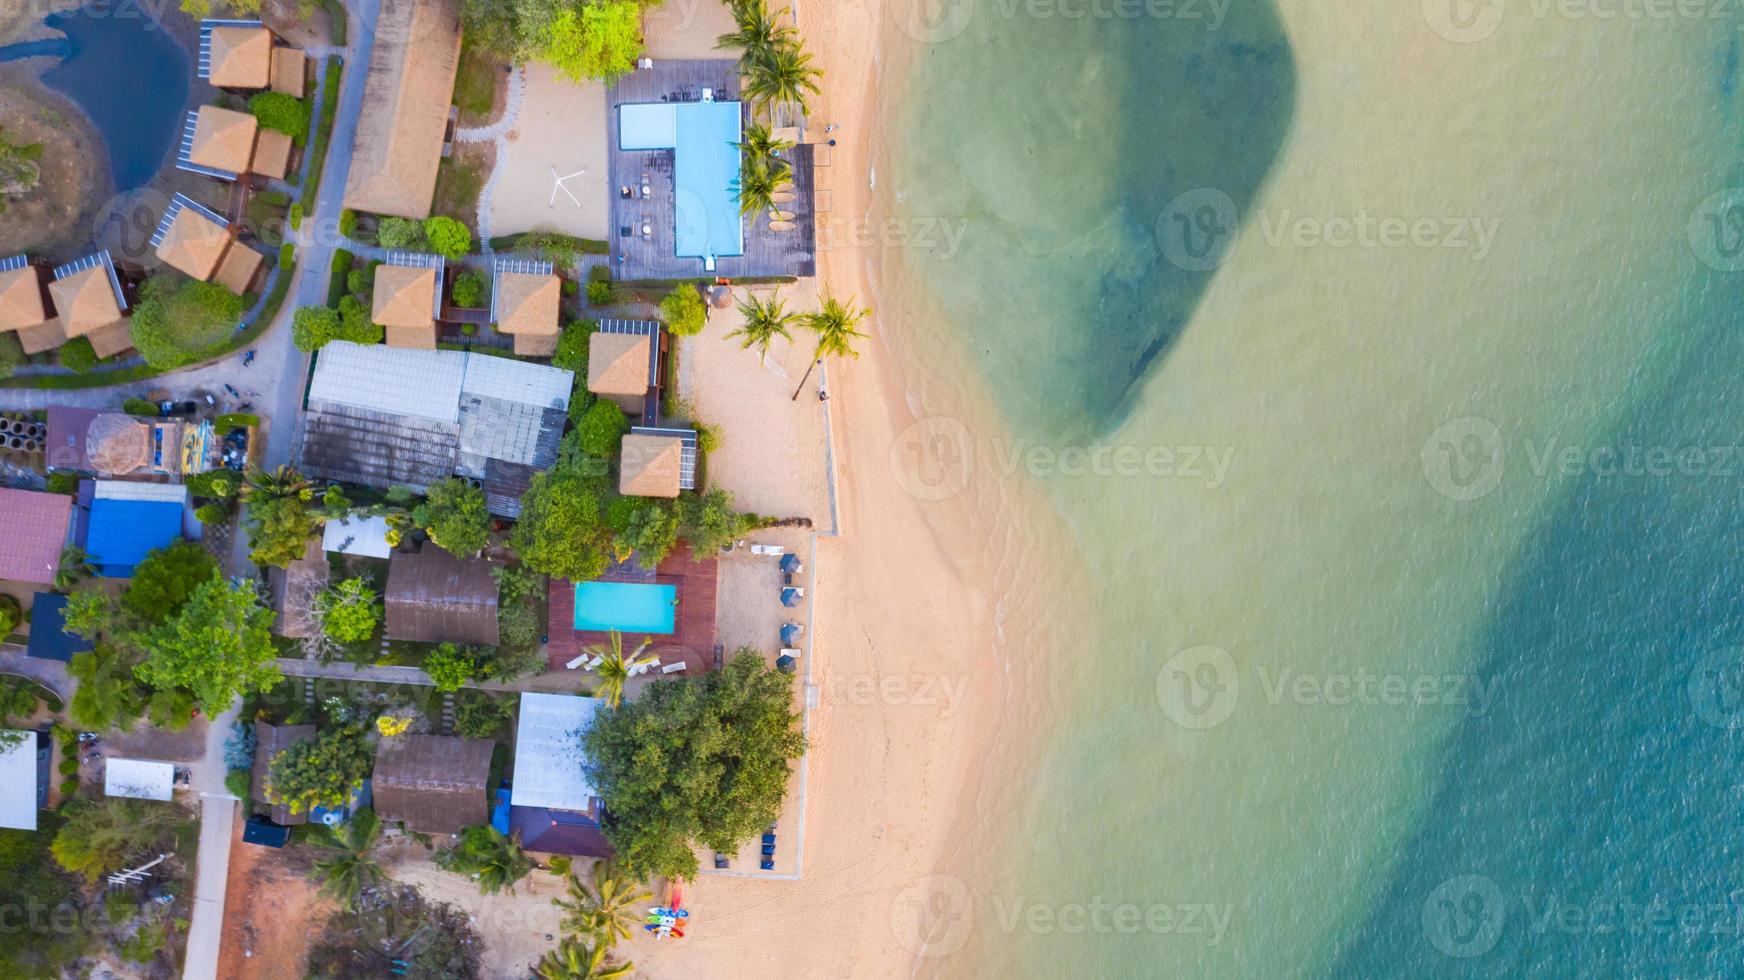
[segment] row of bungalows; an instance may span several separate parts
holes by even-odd
[[[311,823],[333,826],[345,822],[356,808],[371,806],[383,822],[415,833],[452,836],[471,826],[488,825],[517,838],[525,849],[536,853],[605,858],[613,852],[602,831],[603,807],[586,774],[581,735],[603,703],[598,699],[564,695],[522,693],[507,787],[491,785],[496,741],[434,734],[404,734],[379,738],[370,775],[343,807],[297,810],[274,796],[269,777],[272,760],[298,742],[317,738],[319,729],[313,724],[283,725],[254,722],[255,746],[249,796],[256,812],[244,833],[247,842],[281,847],[288,838],[288,828]]]
[[[27,356],[54,350],[73,338],[86,338],[99,358],[120,354],[132,347],[130,311],[135,293],[134,281],[122,275],[108,250],[102,250],[53,268],[33,261],[23,254],[0,258],[0,332],[14,333]]]
[[[397,251],[389,253],[375,272],[370,319],[383,327],[387,346],[431,350],[438,348],[440,326],[445,323],[487,323],[512,340],[513,352],[519,356],[549,358],[557,351],[562,285],[550,262],[502,257],[493,262],[490,306],[484,309],[464,309],[453,305],[450,293],[453,280],[444,257],[430,253]]]
[[[250,175],[268,179],[283,179],[288,173],[294,145],[290,135],[261,127],[252,114],[209,104],[187,114],[177,160],[178,168],[225,181],[235,181]],[[302,100],[306,92],[307,60],[302,50],[277,43],[275,35],[258,20],[207,20],[201,22],[199,74],[214,86],[241,93],[270,90]]]

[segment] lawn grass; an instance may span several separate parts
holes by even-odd
[[[475,49],[470,37],[463,37],[452,102],[460,109],[462,125],[488,122],[492,112],[497,78],[502,72],[503,66],[495,57]]]
[[[483,162],[466,150],[457,149],[454,155],[442,161],[436,181],[432,213],[447,216],[459,221],[476,234],[475,226],[478,201],[486,178]]]
[[[347,30],[348,24],[347,15],[341,0],[323,0],[323,5],[328,15],[330,23],[330,42],[336,46],[344,46],[347,42]]]
[[[312,210],[315,206],[338,102],[342,66],[340,58],[334,57],[329,61],[325,72],[322,103],[318,128],[309,149],[308,176],[301,198],[307,209]]]

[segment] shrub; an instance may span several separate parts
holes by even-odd
[[[336,310],[326,307],[303,307],[296,310],[293,316],[293,342],[298,349],[307,352],[318,350],[336,337],[340,329],[340,317]]]
[[[579,284],[574,281],[565,279],[561,284],[561,291],[564,296],[574,296],[578,294],[580,290]]]
[[[73,757],[68,757],[61,760],[58,767],[59,773],[63,776],[76,776],[79,770],[79,763],[77,758]]]
[[[125,414],[143,416],[155,416],[159,413],[157,404],[145,399],[134,397],[129,397],[123,401],[122,410]]]
[[[216,469],[191,476],[186,482],[192,496],[219,499],[228,499],[236,494],[241,488],[243,480],[242,475],[234,470],[224,469]]]
[[[73,796],[79,788],[80,784],[78,778],[70,778],[63,781],[60,785],[59,789],[63,798]]]
[[[477,553],[489,543],[491,520],[483,490],[463,478],[450,477],[432,484],[428,489],[426,501],[414,510],[413,517],[418,526],[426,530],[436,545],[459,557],[466,557]]]
[[[302,202],[291,204],[288,214],[288,221],[292,230],[298,230],[304,213]]]
[[[456,707],[454,727],[457,734],[464,738],[478,739],[491,737],[504,729],[513,712],[512,704],[508,698],[480,694],[465,699]]]
[[[608,458],[616,454],[623,434],[630,426],[623,411],[612,401],[602,398],[590,408],[580,423],[579,432],[580,447],[584,453],[595,457]]]
[[[0,332],[0,378],[10,377],[26,359],[21,343],[14,331]]]
[[[341,211],[339,222],[339,232],[343,237],[351,238],[355,235],[357,223],[357,216],[354,210],[346,208]]]
[[[333,275],[340,278],[344,278],[353,264],[353,254],[347,250],[342,248],[335,250],[330,263],[330,270]]]
[[[360,296],[368,295],[372,292],[374,276],[373,271],[369,269],[358,269],[354,268],[346,274],[346,288],[349,293]]]
[[[706,307],[700,292],[693,283],[683,283],[672,290],[660,303],[661,313],[672,333],[679,336],[690,336],[701,332],[706,320]]]
[[[589,337],[598,330],[598,323],[592,320],[581,320],[569,323],[563,329],[551,362],[553,366],[579,373],[586,369],[589,349]]]
[[[587,285],[587,299],[590,305],[605,306],[610,305],[616,301],[616,293],[614,285],[610,281],[590,280]]]
[[[241,800],[249,800],[251,791],[251,770],[245,769],[229,769],[225,777],[225,788],[232,795]]]
[[[23,614],[21,606],[15,597],[5,594],[0,594],[0,638],[7,636],[23,622]]]
[[[455,305],[468,308],[477,308],[484,298],[487,284],[483,275],[476,271],[468,270],[456,276],[452,288],[452,298]]]
[[[423,247],[425,235],[423,227],[418,221],[397,217],[387,216],[381,218],[378,224],[377,242],[384,249],[404,249]]]
[[[202,525],[211,526],[223,524],[229,520],[229,510],[221,504],[213,502],[199,506],[195,511],[195,517]]]
[[[88,373],[98,365],[99,360],[89,339],[85,337],[75,337],[60,348],[58,353],[60,365],[78,374]]]
[[[75,473],[58,470],[47,475],[46,483],[46,492],[68,495],[76,495],[80,477]]]
[[[426,657],[422,666],[439,692],[447,693],[459,690],[466,682],[472,679],[478,666],[477,658],[470,649],[451,643],[443,643]]]
[[[438,253],[449,258],[458,258],[468,253],[472,247],[471,232],[460,222],[447,216],[434,216],[425,220],[423,227],[424,234],[431,248]]]
[[[339,581],[317,598],[316,603],[323,616],[324,630],[329,637],[341,643],[361,642],[372,637],[380,620],[381,610],[380,598],[367,579],[360,576]]]
[[[477,334],[478,329],[476,324],[470,323],[461,324],[461,333],[466,336],[473,336]]]
[[[290,267],[294,261],[295,248],[293,243],[289,242],[285,242],[280,246],[279,255],[279,264],[282,270],[281,275],[287,274]]]
[[[309,104],[285,93],[267,91],[258,93],[249,98],[248,111],[255,116],[261,127],[290,135],[296,145],[301,145],[307,137],[310,119],[310,109]]]

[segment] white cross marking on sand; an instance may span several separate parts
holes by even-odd
[[[554,182],[554,186],[547,208],[554,208],[555,199],[558,191],[562,190],[578,208],[581,207],[579,200],[567,187],[565,181],[586,174],[587,170],[583,169],[568,175],[560,177],[552,166],[551,173]]]

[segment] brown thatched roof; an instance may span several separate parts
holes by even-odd
[[[50,319],[42,297],[38,270],[34,267],[26,265],[20,268],[0,272],[0,331],[20,330],[24,328],[39,325]]]
[[[171,266],[196,279],[209,280],[220,264],[230,239],[229,229],[214,222],[198,208],[185,206],[178,209],[156,251],[158,257]]]
[[[434,546],[415,554],[397,553],[392,556],[385,598],[385,638],[423,642],[448,642],[493,647],[498,643],[498,586],[491,572],[492,563],[482,558],[459,559]]]
[[[453,0],[384,0],[379,15],[344,203],[350,209],[417,219],[427,218],[430,212],[456,75],[461,37],[460,19]]]
[[[387,346],[406,348],[432,350],[437,349],[437,336],[434,322],[422,327],[386,327],[384,340]]]
[[[51,282],[49,288],[52,299],[68,337],[85,336],[120,321],[122,316],[110,277],[110,271],[99,262]]]
[[[287,175],[293,142],[288,134],[263,128],[258,131],[249,169],[252,173],[275,179],[282,179]]]
[[[467,826],[485,823],[489,819],[487,787],[494,742],[445,736],[415,734],[385,738],[379,743],[372,774],[374,807],[383,820],[403,822],[412,831],[436,834],[455,834]]]
[[[110,357],[133,348],[130,318],[123,318],[84,334],[99,358]]]
[[[589,338],[588,389],[592,393],[609,396],[644,396],[648,389],[651,338],[646,334],[595,333]]]
[[[559,307],[561,298],[561,283],[557,275],[498,271],[496,284],[497,330],[516,335],[543,335],[555,338],[558,332]]]
[[[256,274],[263,263],[264,257],[255,250],[239,242],[231,244],[212,279],[239,295],[248,291]]]
[[[271,87],[274,91],[290,95],[299,99],[304,97],[306,88],[306,55],[301,49],[284,46],[279,46],[272,49],[271,62]]]
[[[433,323],[437,270],[432,268],[383,264],[377,268],[373,287],[372,320],[385,328],[404,327],[428,328]]]
[[[150,464],[152,453],[151,426],[124,414],[106,413],[97,417],[90,423],[86,437],[86,456],[93,469],[104,475],[125,475]]]
[[[249,171],[254,154],[255,141],[259,127],[256,118],[252,115],[206,104],[198,109],[193,137],[187,160],[196,165],[239,174]]]
[[[68,340],[63,324],[59,318],[54,318],[35,326],[18,329],[17,334],[24,352],[28,355],[32,355],[60,347]]]
[[[218,87],[260,89],[268,86],[271,72],[272,33],[264,27],[221,26],[210,29],[210,83]]]
[[[528,357],[550,357],[556,354],[559,338],[557,333],[545,334],[519,333],[514,335],[513,352],[518,355]]]
[[[676,498],[680,493],[683,452],[683,442],[677,437],[632,433],[623,437],[620,464],[620,493],[629,496]]]
[[[307,824],[307,811],[293,815],[288,804],[275,804],[266,795],[266,782],[271,760],[295,742],[317,737],[317,727],[311,724],[283,726],[276,726],[257,721],[254,726],[256,747],[251,776],[250,798],[255,801],[272,805],[272,821],[282,825]]]

